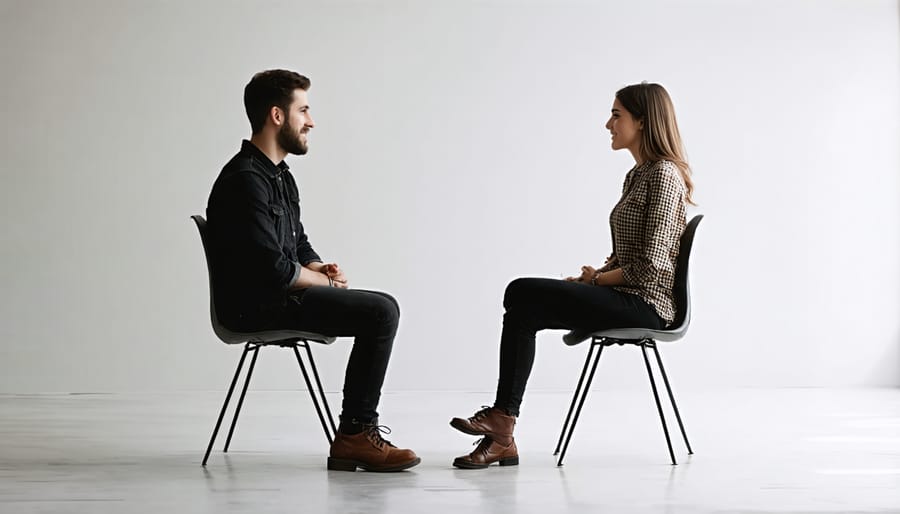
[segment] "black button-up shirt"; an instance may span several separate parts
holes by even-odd
[[[208,201],[207,214],[211,248],[210,262],[217,313],[223,324],[234,329],[251,329],[264,323],[268,313],[284,304],[289,287],[298,279],[302,265],[322,261],[310,244],[300,219],[299,193],[296,183],[285,162],[275,164],[250,141],[244,140],[240,152],[225,165],[214,184]]]

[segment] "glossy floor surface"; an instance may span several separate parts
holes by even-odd
[[[491,397],[485,393],[387,393],[382,400],[382,422],[394,428],[389,440],[418,451],[423,463],[409,471],[390,474],[325,471],[327,445],[306,391],[249,391],[230,451],[222,454],[223,434],[205,469],[199,466],[223,393],[80,395],[0,395],[0,512],[14,514],[70,512],[115,513],[339,512],[346,513],[493,512],[728,513],[825,513],[900,512],[900,389],[739,389],[719,391],[677,391],[679,404],[695,454],[689,457],[673,423],[673,441],[679,465],[671,466],[653,399],[648,391],[592,391],[563,466],[558,468],[552,455],[569,400],[569,393],[529,393],[516,433],[521,459],[520,466],[473,471],[455,470],[451,459],[471,450],[475,438],[455,432],[446,424],[452,416],[470,414]],[[339,395],[328,394],[333,405],[339,405]]]

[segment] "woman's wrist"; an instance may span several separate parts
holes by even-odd
[[[590,282],[593,285],[597,286],[601,285],[600,281],[601,273],[600,271],[595,271],[592,278]]]

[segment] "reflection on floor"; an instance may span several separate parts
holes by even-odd
[[[529,392],[516,433],[521,459],[520,466],[473,471],[455,470],[450,464],[454,457],[470,451],[475,438],[455,432],[446,424],[452,416],[469,415],[492,398],[489,393],[396,393],[383,396],[381,421],[394,429],[388,439],[419,452],[423,464],[406,472],[391,474],[325,472],[326,441],[305,391],[249,391],[229,454],[222,454],[223,434],[205,470],[200,463],[223,393],[87,395],[0,395],[0,512],[14,514],[46,512],[140,513],[321,512],[361,513],[448,512],[594,512],[627,513],[900,512],[900,390],[737,389],[725,391],[677,391],[679,404],[695,455],[688,457],[673,422],[670,426],[679,466],[671,466],[650,391],[592,391],[563,467],[558,468],[552,455],[571,394]],[[333,405],[340,405],[338,394],[328,394]]]

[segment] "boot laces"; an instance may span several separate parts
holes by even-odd
[[[487,456],[488,450],[493,442],[491,438],[487,437],[482,437],[474,442],[473,446],[477,445],[477,448],[472,452],[474,453],[478,452]]]
[[[388,426],[373,424],[364,424],[364,430],[369,441],[375,446],[380,449],[386,444],[391,447],[397,448],[391,442],[383,438],[381,434],[390,434],[391,430]]]
[[[474,414],[469,420],[471,422],[477,422],[483,419],[488,416],[492,408],[492,407],[483,405],[481,409]]]

